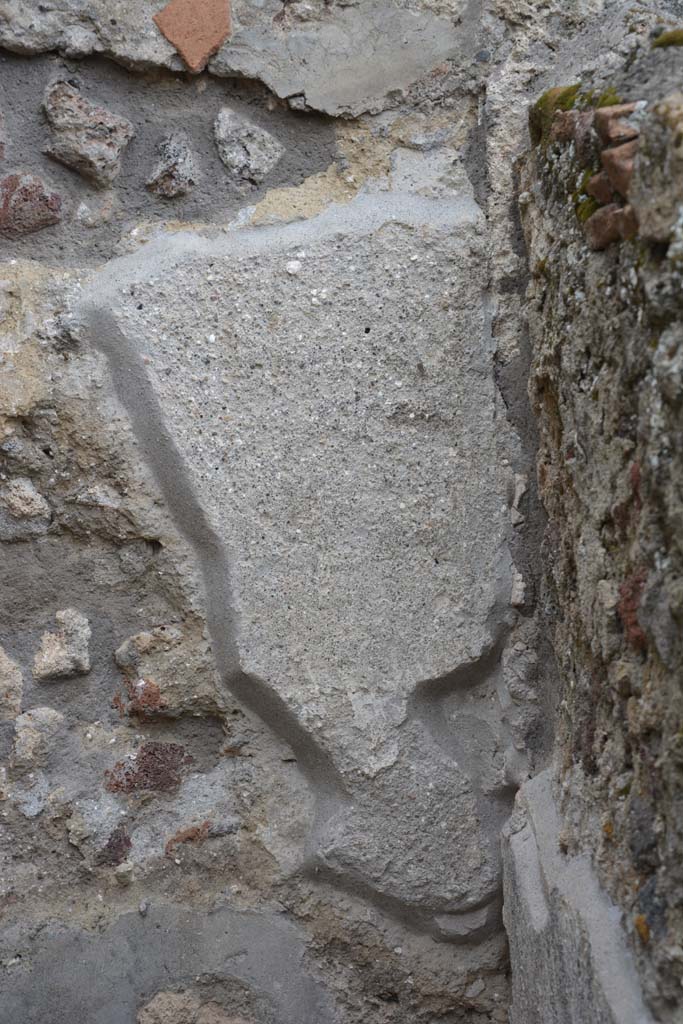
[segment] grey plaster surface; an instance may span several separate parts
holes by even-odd
[[[6,144],[4,158],[0,165],[3,175],[22,169],[42,177],[63,199],[61,224],[15,241],[3,240],[3,252],[8,257],[35,258],[81,266],[109,258],[121,234],[142,220],[158,220],[222,222],[230,219],[245,202],[257,202],[269,188],[298,184],[310,175],[326,168],[336,156],[333,129],[323,118],[266,107],[265,91],[259,84],[222,81],[204,77],[200,83],[177,74],[132,75],[106,60],[71,61],[52,56],[24,60],[0,51],[0,106],[5,118]],[[75,171],[51,159],[45,152],[52,138],[41,105],[46,86],[58,77],[79,82],[84,96],[129,119],[136,133],[122,156],[121,171],[110,190],[97,189]],[[222,164],[213,135],[213,123],[224,106],[269,132],[285,152],[260,185],[244,189]],[[189,193],[169,199],[151,193],[145,186],[159,163],[159,143],[179,128],[187,137],[198,180]]]
[[[1,1020],[37,1024],[56,1024],[132,1024],[138,1009],[157,991],[171,984],[176,987],[237,981],[246,986],[253,1005],[248,1007],[261,1024],[299,1024],[303,1021],[332,1024],[338,1020],[333,998],[316,974],[302,962],[306,937],[282,916],[240,912],[224,907],[203,914],[172,904],[153,905],[144,916],[137,912],[122,915],[109,927],[100,932],[90,932],[58,923],[48,924],[35,937],[24,940],[23,949],[32,962],[28,969],[19,961],[2,996]]]
[[[510,1024],[572,1024],[589,1019],[597,1024],[654,1024],[654,1019],[645,1006],[633,958],[626,945],[621,924],[621,913],[601,888],[588,856],[561,855],[559,845],[562,822],[552,794],[552,769],[548,769],[525,784],[520,791],[516,812],[503,837],[505,893],[504,916],[515,966]]]

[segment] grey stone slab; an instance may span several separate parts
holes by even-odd
[[[203,563],[214,649],[226,683],[292,745],[321,806],[309,843],[309,865],[392,904],[411,906],[424,915],[467,912],[497,900],[499,873],[494,784],[481,787],[504,747],[498,700],[480,667],[500,645],[509,627],[513,568],[508,547],[507,470],[501,455],[514,453],[515,439],[500,412],[493,376],[487,300],[481,274],[486,239],[481,212],[470,198],[439,200],[397,194],[365,196],[311,220],[279,227],[228,231],[212,239],[181,233],[161,238],[95,274],[80,305],[81,335],[107,353],[118,390],[170,509]],[[412,701],[416,686],[442,697],[452,687],[483,685],[473,716],[488,720],[493,738],[480,763],[444,750],[416,716]]]

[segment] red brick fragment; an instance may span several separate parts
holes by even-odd
[[[231,32],[231,19],[230,0],[172,0],[153,19],[159,29],[166,38],[176,49],[190,70],[195,73],[201,72],[205,67],[209,59],[220,47]]]
[[[604,150],[601,155],[602,163],[614,189],[627,199],[633,170],[635,156],[638,150],[639,140],[634,139],[619,146]]]
[[[636,103],[629,103],[600,108],[595,111],[594,126],[603,144],[609,146],[618,145],[638,137],[639,133],[638,129],[630,124],[625,119],[636,110]]]
[[[602,204],[611,204],[614,200],[614,190],[607,174],[604,170],[590,178],[586,186],[586,192]]]
[[[30,174],[10,174],[0,181],[0,233],[11,238],[17,238],[58,223],[61,219],[62,199],[58,194],[49,190],[41,179]]]

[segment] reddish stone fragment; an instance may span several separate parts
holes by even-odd
[[[108,188],[120,172],[122,153],[135,134],[133,125],[127,119],[91,102],[81,95],[79,90],[68,81],[58,80],[49,85],[45,94],[43,105],[52,133],[52,141],[45,151],[48,155],[83,175],[99,188]]]
[[[591,177],[586,186],[586,192],[602,204],[609,204],[613,202],[614,198],[614,192],[609,178],[605,170]]]
[[[0,233],[8,237],[17,238],[60,222],[62,201],[58,194],[49,190],[41,179],[30,174],[11,174],[0,180]]]
[[[601,155],[602,164],[615,190],[627,199],[632,175],[635,156],[638,150],[639,140],[635,139],[616,147],[604,150]]]
[[[126,860],[128,853],[132,847],[132,842],[124,824],[122,824],[116,827],[109,837],[104,847],[98,854],[96,858],[97,863],[103,865],[117,866]]]
[[[640,569],[624,581],[619,588],[619,595],[620,599],[617,608],[618,613],[624,628],[627,639],[636,650],[641,651],[647,647],[647,638],[638,620],[638,612],[647,574],[645,569]]]
[[[184,747],[178,744],[155,742],[144,743],[134,755],[115,764],[111,771],[105,772],[106,788],[111,792],[159,791],[166,792],[175,790],[180,784],[182,777],[182,769],[193,761],[186,753]]]
[[[137,715],[143,719],[150,715],[163,712],[166,706],[162,698],[159,686],[152,679],[134,681],[126,677],[125,684],[129,700],[128,707],[124,710],[130,715]]]
[[[208,819],[199,825],[191,826],[185,829],[180,830],[165,843],[165,856],[171,856],[176,846],[187,843],[202,843],[208,838],[212,824],[212,820]]]
[[[584,233],[589,246],[596,251],[604,250],[611,244],[621,239],[619,227],[620,222],[621,208],[616,204],[611,204],[597,210],[584,224]]]
[[[216,53],[231,31],[230,0],[172,0],[163,10],[154,16],[153,20],[162,33],[177,50],[190,70],[198,74],[203,70],[211,56]]]
[[[595,111],[594,120],[594,126],[603,144],[608,145],[617,145],[635,138],[639,135],[638,129],[631,125],[624,119],[634,112],[636,108],[636,103],[630,103],[600,108]]]

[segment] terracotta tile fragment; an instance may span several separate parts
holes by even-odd
[[[636,110],[636,103],[630,103],[599,108],[595,111],[594,126],[603,144],[608,145],[617,145],[637,137],[639,133],[637,129],[628,123],[625,119]]]
[[[604,150],[601,155],[603,166],[615,190],[627,199],[632,175],[635,156],[638,150],[639,140],[634,139],[619,146]]]
[[[607,174],[604,170],[590,178],[586,186],[586,192],[602,204],[609,204],[613,202],[614,198],[614,190]]]
[[[216,53],[231,31],[230,0],[173,0],[153,18],[160,31],[177,50],[190,70],[195,73],[202,72],[212,54]]]

